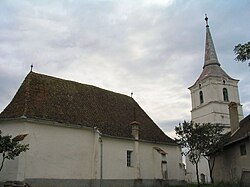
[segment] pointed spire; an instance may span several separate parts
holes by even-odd
[[[220,63],[219,63],[215,49],[212,38],[209,27],[208,22],[208,18],[206,14],[205,13],[206,29],[206,34],[205,51],[204,63],[203,70],[206,66],[211,65],[216,65],[220,66]]]
[[[191,89],[195,86],[199,85],[202,80],[208,77],[220,77],[224,79],[225,78],[236,81],[239,81],[235,79],[234,79],[227,74],[220,66],[215,49],[210,31],[208,23],[208,18],[206,14],[205,13],[206,29],[206,33],[205,50],[204,63],[203,70],[201,74],[197,80],[189,89]]]

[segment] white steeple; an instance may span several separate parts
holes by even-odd
[[[197,80],[189,89],[191,92],[192,107],[191,114],[191,120],[198,123],[208,123],[206,122],[223,124],[229,127],[229,113],[228,106],[229,102],[233,102],[237,103],[238,107],[239,115],[239,119],[243,119],[242,107],[240,104],[238,88],[238,80],[234,79],[227,74],[220,66],[220,65],[213,42],[208,23],[207,15],[205,19],[206,23],[206,31],[205,48],[205,52],[203,70],[201,74]]]

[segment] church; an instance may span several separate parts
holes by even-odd
[[[191,94],[192,107],[191,114],[191,120],[196,123],[205,123],[218,124],[224,126],[224,133],[229,133],[230,131],[233,139],[234,132],[239,129],[239,121],[242,120],[245,124],[249,123],[249,117],[243,120],[243,116],[242,105],[240,104],[240,100],[238,88],[238,84],[239,80],[235,79],[230,76],[222,69],[221,65],[218,60],[215,48],[208,23],[208,17],[205,17],[206,25],[205,51],[203,69],[200,75],[193,85],[188,88]],[[207,160],[203,158],[199,163],[199,173],[200,179],[202,183],[210,183],[210,175],[209,168]],[[225,173],[231,171],[229,170],[227,171],[223,165],[216,162],[215,172],[216,174],[214,179],[218,182],[222,181],[230,182],[230,178],[228,176],[228,180],[225,180]],[[187,160],[187,169],[186,180],[189,182],[197,182],[195,169],[194,165]],[[235,114],[238,122],[232,122],[232,117],[229,111],[229,103],[233,103],[237,113]],[[228,164],[226,156],[225,158],[220,160],[221,163],[225,162],[227,166]],[[237,173],[239,179],[242,172],[241,171]],[[241,130],[241,134],[248,133]],[[232,129],[235,124],[237,127]],[[240,154],[240,151],[236,152]],[[244,162],[240,164],[244,164]],[[229,153],[230,156],[230,150]]]
[[[168,137],[146,113],[132,97],[93,86],[38,73],[31,71],[26,77],[11,102],[0,114],[0,125],[2,133],[14,135],[28,134],[24,141],[31,148],[14,160],[6,162],[0,176],[0,181],[20,181],[33,186],[59,187],[75,186],[130,187],[166,186],[180,184],[185,180],[189,182],[196,182],[195,167],[187,159],[186,166],[186,174],[182,159],[180,146],[172,139]],[[249,156],[250,146],[249,136],[250,128],[250,116],[244,118],[238,90],[238,80],[231,77],[223,70],[217,56],[210,30],[206,16],[206,25],[205,52],[202,72],[193,85],[189,87],[192,103],[191,120],[197,123],[210,123],[223,125],[226,134],[231,131],[229,140],[225,145],[225,152],[220,154],[215,169],[216,181],[238,180],[243,177],[249,178],[250,164]],[[199,174],[203,182],[210,183],[210,176],[207,161],[202,159],[199,165]],[[234,118],[229,111],[229,104],[234,107]]]
[[[26,77],[12,100],[0,115],[0,125],[2,133],[13,135],[28,134],[23,142],[29,145],[29,150],[13,160],[6,162],[0,176],[0,181],[21,181],[33,186],[61,186],[81,186],[86,187],[105,186],[112,187],[127,186],[159,186],[174,185],[184,181],[185,175],[180,146],[172,139],[167,136],[144,111],[132,97],[106,90],[97,87],[33,72],[31,71]]]
[[[191,99],[192,103],[191,118],[193,122],[200,123],[206,123],[221,124],[225,127],[229,129],[230,127],[230,122],[228,106],[229,102],[233,102],[237,103],[239,114],[239,120],[243,119],[242,105],[240,103],[238,85],[239,80],[233,78],[228,75],[222,68],[217,57],[216,51],[213,42],[208,23],[208,19],[206,16],[206,31],[205,48],[204,63],[202,72],[198,78],[193,85],[188,88],[191,93]]]

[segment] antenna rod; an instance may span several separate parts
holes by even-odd
[[[33,65],[32,63],[30,66],[30,69],[31,67],[30,72],[32,72],[34,66]]]

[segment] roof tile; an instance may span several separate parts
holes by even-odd
[[[57,78],[32,72],[30,72],[26,77],[13,99],[0,115],[0,118],[17,118],[23,116],[29,118],[47,120],[66,123],[96,127],[104,134],[114,136],[132,138],[131,131],[131,127],[130,123],[134,120],[134,108],[136,111],[136,120],[141,123],[140,128],[140,139],[157,142],[174,143],[176,142],[167,136],[153,121],[136,102],[132,97],[106,90],[93,86]]]

